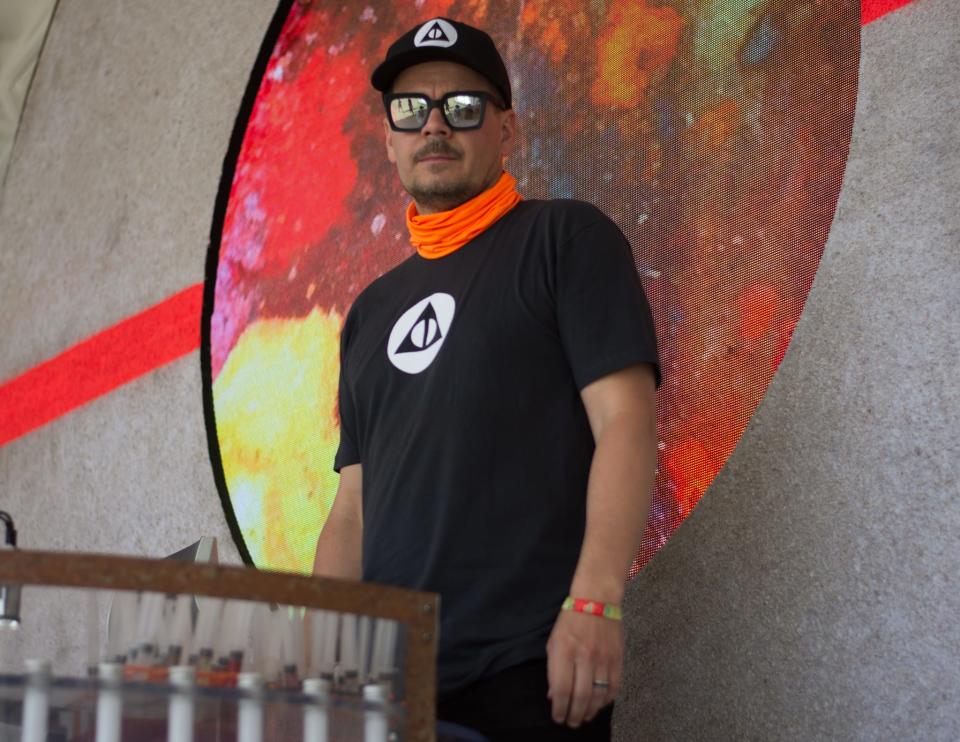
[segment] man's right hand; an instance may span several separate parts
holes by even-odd
[[[318,540],[313,575],[358,580],[362,579],[361,558],[363,524],[362,513],[362,469],[360,463],[341,468],[339,486],[331,509]]]

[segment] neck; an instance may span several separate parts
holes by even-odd
[[[407,223],[412,243],[422,257],[430,259],[442,257],[462,246],[486,229],[516,205],[521,198],[515,187],[516,180],[506,172],[500,172],[494,183],[472,198],[442,212],[419,213],[420,203],[410,202],[407,213]]]

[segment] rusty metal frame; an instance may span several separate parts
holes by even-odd
[[[187,564],[164,560],[96,554],[19,550],[0,550],[0,583],[189,594],[258,601],[365,615],[398,621],[406,627],[408,637],[404,675],[406,693],[408,738],[420,742],[433,742],[435,735],[436,654],[437,646],[439,598],[437,594],[369,583],[258,570],[254,568],[200,564]]]

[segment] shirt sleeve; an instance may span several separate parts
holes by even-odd
[[[338,395],[338,414],[340,426],[340,439],[333,466],[334,470],[339,473],[342,468],[354,464],[361,463],[360,449],[358,443],[360,439],[357,421],[357,413],[348,381],[347,355],[347,347],[351,333],[353,315],[349,313],[341,332],[340,345],[340,365]]]
[[[562,342],[577,385],[580,390],[594,381],[614,372],[638,363],[648,363],[653,367],[657,388],[661,381],[655,330],[648,302],[635,267],[628,242],[614,222],[597,211],[596,218],[558,246],[556,280],[557,316]]]

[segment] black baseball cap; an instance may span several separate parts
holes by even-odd
[[[483,31],[452,19],[440,17],[419,24],[403,35],[390,46],[384,60],[374,71],[371,77],[372,87],[381,92],[388,92],[396,77],[406,68],[424,62],[442,60],[456,62],[472,69],[487,79],[500,92],[507,109],[513,107],[509,77],[504,63],[491,37]]]

